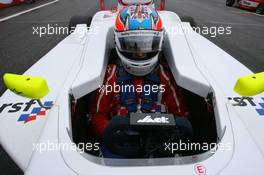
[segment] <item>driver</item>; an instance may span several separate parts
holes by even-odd
[[[117,122],[128,117],[130,113],[167,113],[174,114],[176,120],[176,124],[182,124],[188,128],[191,133],[191,126],[187,118],[188,112],[185,106],[184,98],[182,93],[182,89],[178,87],[167,65],[159,61],[163,38],[164,33],[161,19],[156,11],[152,7],[145,5],[134,5],[127,7],[120,11],[116,19],[115,28],[115,33],[116,51],[119,58],[116,64],[110,64],[107,68],[104,79],[103,86],[111,86],[113,90],[116,85],[124,87],[131,84],[133,87],[143,87],[146,85],[160,87],[157,89],[148,91],[142,88],[138,91],[134,89],[123,88],[119,91],[106,92],[101,89],[97,91],[95,100],[91,107],[90,120],[89,122],[91,131],[101,140],[106,133],[111,121]]]

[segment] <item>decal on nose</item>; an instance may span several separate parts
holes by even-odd
[[[34,107],[31,112],[30,114],[21,114],[17,121],[20,122],[24,122],[24,124],[25,124],[32,121],[36,120],[38,116],[41,117],[45,116],[46,115],[46,111],[49,110],[44,108],[38,107]],[[43,104],[48,107],[52,107],[53,106],[53,102],[51,101],[47,101]]]
[[[262,97],[263,103],[259,103],[259,105],[262,107],[260,109],[256,109],[256,110],[260,116],[264,116],[264,97],[263,99]]]

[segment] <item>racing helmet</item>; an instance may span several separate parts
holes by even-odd
[[[163,39],[164,31],[163,33],[162,23],[161,19],[158,14],[157,11],[150,6],[144,5],[133,5],[125,7],[121,10],[117,16],[115,26],[115,35],[116,49],[118,56],[119,56],[124,67],[127,72],[136,76],[144,76],[150,73],[156,66],[158,62],[158,57],[161,50]]]

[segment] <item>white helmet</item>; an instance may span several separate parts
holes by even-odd
[[[138,76],[144,76],[152,72],[152,71],[156,66],[158,62],[158,53],[153,57],[149,59],[140,61],[132,60],[129,59],[124,56],[116,49],[119,57],[120,58],[123,65],[126,71],[133,75]]]
[[[126,71],[136,76],[144,76],[150,73],[156,66],[158,62],[159,53],[161,50],[163,39],[163,33],[161,20],[155,10],[148,6],[140,5],[136,5],[134,6],[130,6],[122,10],[117,17],[116,22],[115,38],[116,46],[116,50]]]

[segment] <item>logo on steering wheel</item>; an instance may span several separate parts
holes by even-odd
[[[168,123],[169,123],[169,118],[162,116],[163,117],[159,117],[152,119],[150,115],[147,116],[143,119],[138,120],[137,123],[165,123],[163,124]]]

